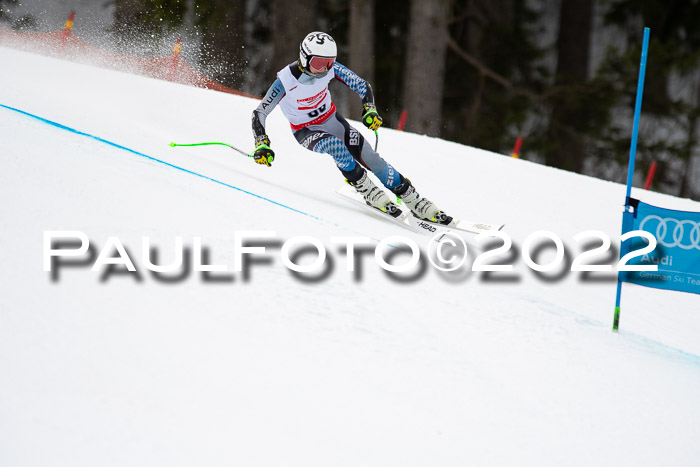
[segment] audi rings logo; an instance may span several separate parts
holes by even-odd
[[[696,222],[689,220],[680,220],[672,218],[664,218],[654,215],[649,215],[643,219],[639,226],[639,230],[646,230],[653,233],[653,221],[658,221],[656,227],[655,236],[660,244],[666,247],[678,247],[687,250],[696,249],[700,250],[700,222]],[[648,222],[651,228],[644,229]]]

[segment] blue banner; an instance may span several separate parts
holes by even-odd
[[[657,247],[652,251],[640,254],[639,250],[648,245],[642,237],[635,237],[624,242],[621,249],[622,256],[635,251],[635,257],[628,261],[628,265],[658,266],[658,271],[640,271],[620,272],[620,280],[627,282],[650,287],[700,294],[700,212],[691,212],[666,209],[647,204],[630,198],[631,210],[623,214],[623,234],[635,230],[642,230],[650,233],[657,239]]]

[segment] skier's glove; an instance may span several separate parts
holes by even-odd
[[[252,156],[255,162],[262,165],[270,166],[274,159],[274,153],[270,147],[269,148],[270,141],[267,135],[262,135],[257,137],[256,138],[256,148]]]
[[[363,110],[362,123],[371,130],[376,130],[382,125],[383,121],[381,117],[378,114],[374,105],[375,104],[368,103],[363,105]]]

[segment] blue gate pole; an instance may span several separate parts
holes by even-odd
[[[625,234],[625,218],[632,215],[630,204],[631,190],[633,181],[638,133],[641,110],[648,46],[650,29],[646,26],[644,30],[642,51],[638,82],[632,136],[628,169],[625,205],[623,216],[622,229],[622,234]],[[613,331],[617,332],[619,325],[621,294],[622,282],[620,278],[620,273],[618,270],[617,281],[617,287]],[[624,249],[621,243],[620,250],[620,256],[623,256]]]

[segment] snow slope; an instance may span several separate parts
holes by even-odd
[[[333,194],[342,181],[330,158],[298,147],[279,110],[267,122],[277,158],[272,168],[261,167],[226,147],[170,148],[168,142],[225,141],[247,150],[251,148],[250,114],[257,101],[0,48],[1,223],[0,366],[0,466],[242,465],[367,466],[562,465],[695,466],[700,458],[700,296],[624,285],[620,333],[610,332],[615,294],[614,276],[583,280],[579,274],[539,277],[515,254],[513,274],[441,273],[429,266],[417,280],[391,278],[365,253],[356,273],[345,271],[346,257],[331,237],[370,237],[374,243],[398,234],[426,246],[428,238],[374,217]],[[432,138],[381,129],[379,152],[447,211],[463,218],[504,222],[518,254],[527,235],[544,228],[561,236],[573,256],[581,249],[571,238],[584,230],[596,229],[618,238],[625,187]],[[216,274],[213,281],[194,271],[168,282],[144,269],[142,237],[149,237],[163,264],[174,258],[175,238],[181,236],[188,247],[200,236],[213,264],[233,266],[235,231],[276,231],[267,251],[243,273]],[[139,274],[92,272],[89,263],[59,270],[57,281],[43,269],[43,234],[50,230],[81,230],[98,252],[114,235],[123,242]],[[335,265],[328,275],[310,283],[292,275],[280,260],[279,243],[298,235],[312,236],[326,245]],[[634,190],[643,201],[677,209],[700,210],[700,203]],[[470,254],[479,253],[472,237]]]

